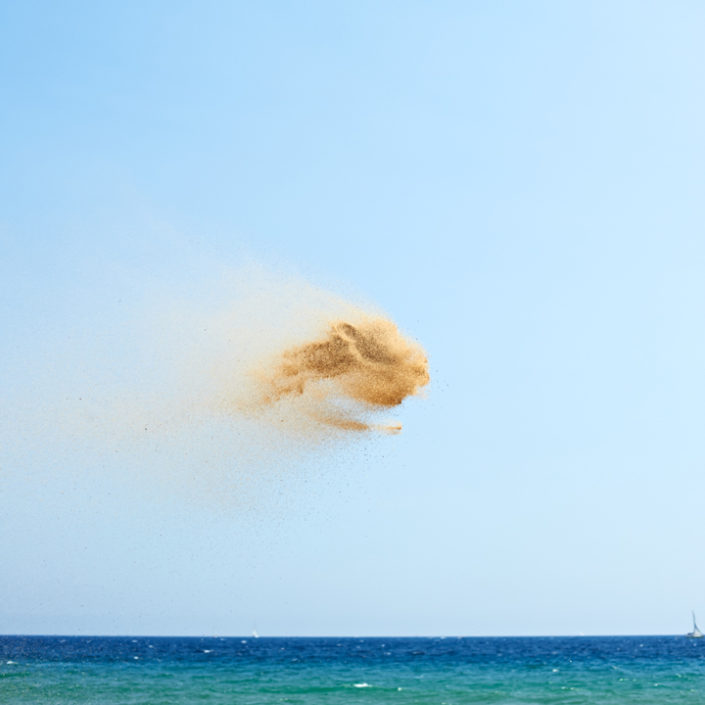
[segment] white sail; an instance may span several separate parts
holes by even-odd
[[[688,633],[686,637],[693,638],[702,638],[705,636],[702,631],[698,628],[694,612],[692,612],[693,624],[693,631]]]

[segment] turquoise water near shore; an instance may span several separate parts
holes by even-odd
[[[54,705],[158,705],[196,703],[246,705],[277,703],[378,703],[456,705],[473,702],[512,705],[554,703],[615,705],[625,703],[644,705],[674,703],[685,705],[705,702],[705,641],[682,637],[430,638],[279,638],[67,637],[1,636],[0,641],[0,702],[15,705],[47,703]]]

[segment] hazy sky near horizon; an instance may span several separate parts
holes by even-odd
[[[705,473],[704,200],[705,175],[704,6],[696,2],[408,2],[304,3],[154,2],[0,2],[0,155],[0,529],[3,537],[0,630],[5,633],[127,634],[277,634],[302,635],[669,633],[687,631],[691,608],[705,615],[705,562],[701,560]],[[397,414],[405,429],[397,436],[362,434],[312,447],[273,445],[255,429],[193,423],[177,402],[198,380],[216,344],[193,331],[234,308],[238,341],[248,346],[248,331],[277,321],[277,311],[318,288],[384,312],[428,350],[432,380],[425,398],[409,400]],[[146,418],[145,409],[165,426],[136,440],[126,419]],[[264,317],[241,297],[268,301]]]

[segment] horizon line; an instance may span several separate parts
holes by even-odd
[[[428,634],[406,635],[359,635],[349,634],[337,635],[333,634],[315,635],[259,634],[255,637],[252,633],[246,634],[138,634],[131,633],[111,634],[78,634],[29,632],[31,633],[6,633],[0,632],[0,638],[7,637],[45,637],[68,638],[118,638],[163,639],[168,638],[195,639],[250,639],[254,640],[263,639],[482,639],[569,638],[627,638],[672,637],[687,637],[687,633],[602,634],[576,633],[564,634],[475,634]]]

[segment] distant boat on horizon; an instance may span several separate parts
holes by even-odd
[[[702,631],[698,628],[694,612],[692,612],[693,624],[693,631],[686,634],[687,638],[702,638],[705,636]]]

